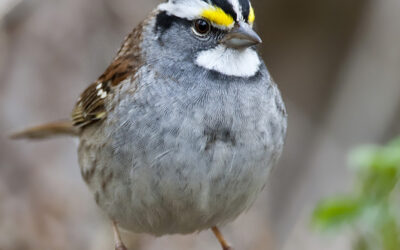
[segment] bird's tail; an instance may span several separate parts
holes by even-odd
[[[79,132],[80,132],[79,128],[73,126],[72,121],[58,121],[38,126],[29,128],[20,132],[15,133],[10,136],[11,139],[31,139],[38,140],[47,139],[55,137],[66,136],[79,136]]]

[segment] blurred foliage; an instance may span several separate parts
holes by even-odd
[[[313,225],[320,231],[349,231],[355,235],[354,250],[400,250],[400,209],[399,205],[400,191],[399,185],[400,175],[400,137],[385,146],[363,146],[350,153],[349,162],[350,167],[356,174],[357,181],[354,189],[352,193],[325,199],[319,203],[314,211],[312,221]]]

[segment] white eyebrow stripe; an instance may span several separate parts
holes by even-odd
[[[180,2],[176,3],[172,1],[170,1],[163,3],[158,6],[159,11],[165,11],[170,14],[178,17],[187,19],[191,20],[200,17],[200,15],[203,9],[207,9],[211,6],[207,3],[201,0],[181,0]]]

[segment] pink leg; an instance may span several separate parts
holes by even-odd
[[[116,222],[113,221],[112,223],[114,235],[115,243],[115,250],[127,250],[126,246],[123,243],[121,239],[120,233],[117,225]]]
[[[218,228],[217,227],[213,227],[212,230],[216,237],[220,243],[223,249],[224,250],[232,250],[232,249],[225,239],[224,238],[222,234]]]

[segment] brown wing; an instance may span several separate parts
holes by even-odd
[[[103,119],[107,116],[106,105],[118,85],[122,82],[135,74],[142,64],[142,60],[140,54],[140,45],[142,38],[143,23],[142,23],[134,29],[132,33],[127,36],[123,44],[116,57],[104,73],[97,81],[89,86],[81,95],[72,113],[72,120],[75,127],[85,127]]]

